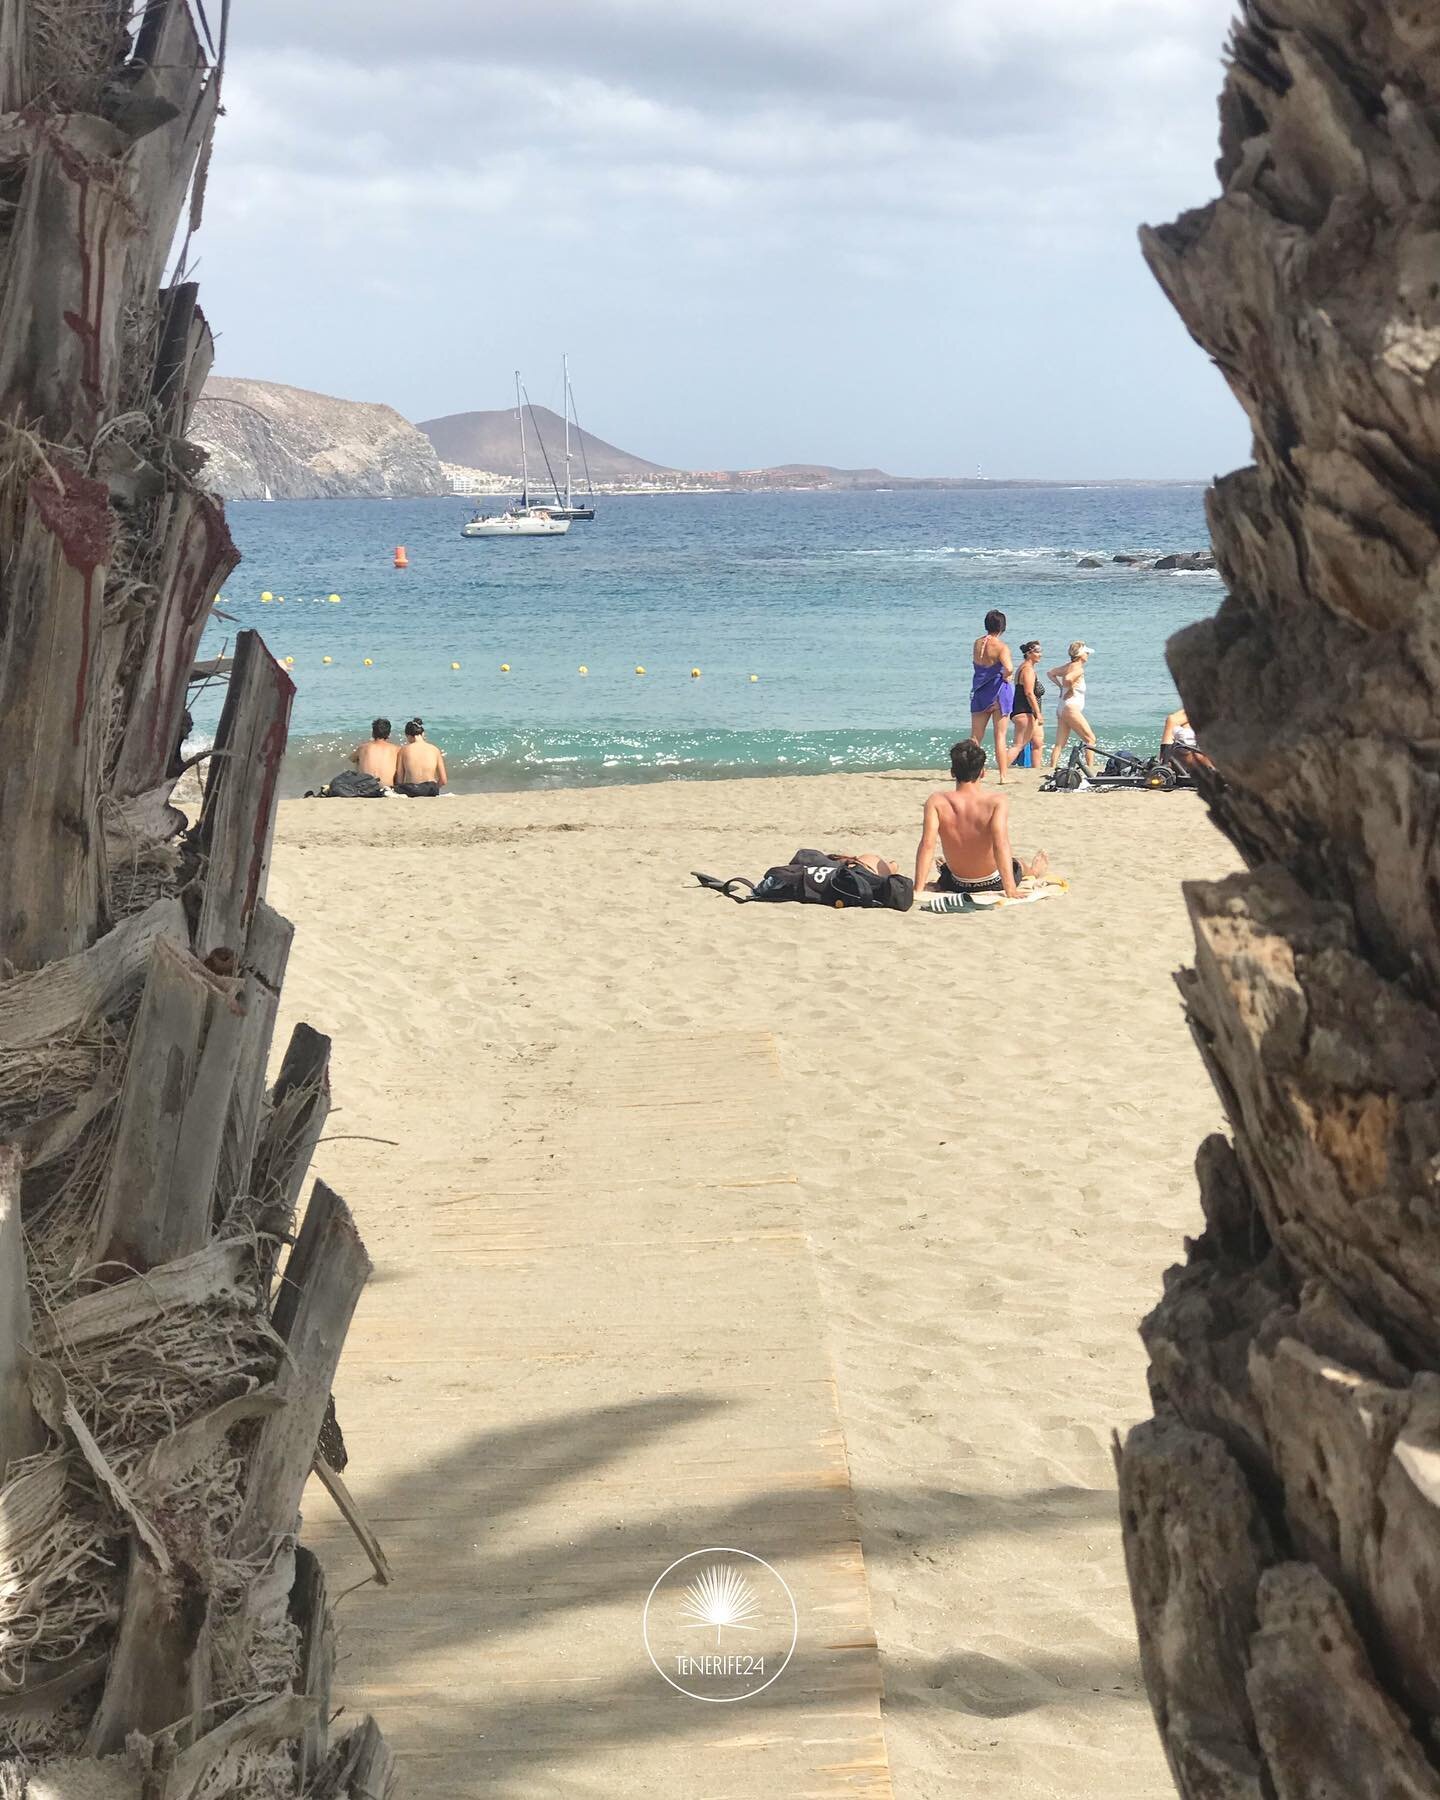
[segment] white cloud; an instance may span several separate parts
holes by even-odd
[[[1214,103],[1230,0],[686,0],[409,0],[402,9],[388,0],[249,0],[238,8],[202,252],[248,294],[260,268],[321,267],[347,305],[370,303],[368,337],[353,350],[369,392],[387,386],[402,406],[417,389],[433,412],[456,329],[480,314],[509,342],[533,319],[601,335],[618,365],[627,332],[634,359],[649,349],[641,318],[705,316],[709,354],[756,362],[768,303],[778,316],[832,319],[853,313],[857,362],[875,354],[865,298],[942,318],[955,298],[1033,289],[1037,269],[1062,292],[1071,261],[1113,257],[1127,296],[1149,295],[1134,256],[1134,228],[1205,200],[1213,189]],[[255,374],[268,343],[240,313],[230,315],[231,340]],[[396,311],[432,321],[423,334],[375,333],[383,296]],[[345,326],[324,340],[327,368],[344,356]]]
[[[591,218],[596,202],[654,200],[711,211],[790,207],[808,236],[827,216],[878,225],[930,215],[938,222],[1005,218],[1022,227],[1063,220],[1084,228],[1128,205],[1132,219],[1163,205],[1194,171],[1208,127],[1221,5],[1214,0],[1094,0],[1088,8],[1046,0],[882,7],[869,0],[839,0],[789,12],[743,0],[728,8],[642,0],[542,0],[518,27],[480,22],[442,55],[456,9],[421,0],[399,28],[389,8],[394,51],[382,59],[374,6],[357,5],[353,27],[328,54],[308,44],[311,8],[284,16],[294,40],[242,46],[226,83],[229,117],[215,203],[253,210],[256,196],[296,213],[322,197],[360,222],[373,207],[471,213],[523,208],[541,191],[551,205]],[[584,55],[603,19],[607,72],[597,73]]]

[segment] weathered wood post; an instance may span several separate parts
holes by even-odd
[[[1229,595],[1215,619],[1179,635],[1169,652],[1182,697],[1224,779],[1212,811],[1249,866],[1241,877],[1187,887],[1198,952],[1181,985],[1195,1037],[1227,1110],[1232,1136],[1202,1146],[1199,1167],[1207,1227],[1144,1327],[1157,1418],[1132,1432],[1121,1456],[1122,1516],[1145,1674],[1176,1784],[1187,1797],[1440,1796],[1440,714],[1440,9],[1408,0],[1244,0],[1221,100],[1221,199],[1143,238],[1151,266],[1192,332],[1222,369],[1254,426],[1255,465],[1218,481],[1210,499],[1211,531]]]
[[[0,0],[0,710],[7,732],[0,782],[0,1792],[101,1793],[87,1759],[108,1758],[103,1792],[164,1800],[247,1792],[384,1797],[391,1761],[371,1721],[329,1743],[332,1628],[318,1564],[296,1546],[301,1490],[312,1463],[341,1343],[369,1265],[343,1201],[317,1184],[291,1255],[274,1282],[328,1096],[323,1039],[303,1026],[275,1096],[263,1084],[292,928],[264,902],[278,776],[294,689],[255,633],[241,632],[204,805],[194,829],[169,802],[194,656],[207,615],[237,556],[185,429],[212,355],[193,283],[161,284],[179,222],[197,227],[224,60],[199,1],[52,0]]]

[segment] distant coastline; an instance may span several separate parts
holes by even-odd
[[[209,456],[208,479],[225,500],[444,497],[507,500],[520,492],[519,436],[513,408],[455,414],[414,424],[386,405],[346,400],[272,382],[212,376],[197,410],[194,434]],[[802,463],[732,470],[685,470],[656,464],[572,426],[572,474],[577,490],[605,495],[951,492],[1186,488],[1209,485],[1204,480],[906,476],[881,470]],[[539,476],[562,441],[563,420],[541,406],[526,411],[536,431],[531,448],[531,492],[542,497],[550,484]]]
[[[691,495],[870,494],[890,492],[1104,491],[1111,490],[1132,491],[1206,489],[1210,484],[1209,478],[1181,478],[1054,478],[896,478],[890,483],[871,488],[857,483],[813,484],[748,482],[729,485],[712,481],[636,482],[594,483],[588,491],[605,498]],[[456,486],[438,496],[432,491],[416,495],[280,496],[274,498],[440,498],[466,501],[507,503],[521,494],[519,479],[496,477],[482,485]],[[532,495],[543,501],[549,486],[532,483]]]

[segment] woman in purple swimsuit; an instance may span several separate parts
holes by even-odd
[[[999,636],[1007,627],[1006,614],[994,609],[985,615],[985,635],[975,641],[973,653],[973,672],[971,696],[972,739],[983,744],[986,727],[992,725],[995,757],[1000,783],[1004,783],[1009,760],[1006,742],[1006,733],[1014,692],[1014,671],[1012,653]]]

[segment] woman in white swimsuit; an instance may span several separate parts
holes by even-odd
[[[1048,766],[1052,770],[1057,767],[1061,753],[1072,732],[1084,741],[1086,767],[1093,772],[1095,735],[1085,716],[1086,688],[1086,665],[1093,652],[1088,644],[1078,640],[1069,645],[1069,662],[1049,671],[1049,680],[1059,688],[1057,731]]]

